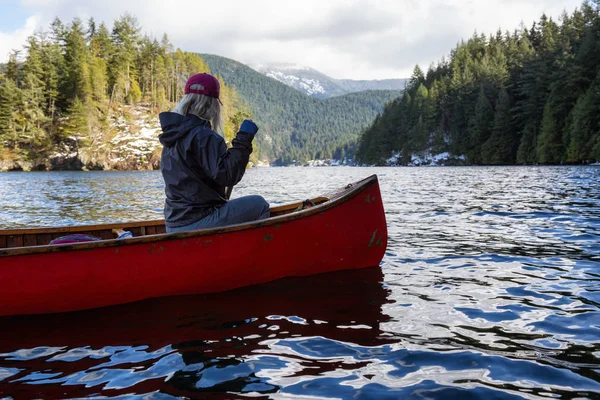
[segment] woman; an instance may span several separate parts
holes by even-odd
[[[249,196],[227,201],[225,193],[226,187],[232,187],[242,179],[252,150],[252,141],[259,128],[250,120],[245,120],[232,143],[232,148],[228,149],[222,136],[221,104],[219,99],[220,87],[218,80],[213,76],[204,73],[191,76],[185,85],[185,95],[172,112],[161,113],[159,117],[163,133],[158,136],[163,146],[161,161],[161,170],[165,183],[166,200],[164,210],[167,233],[208,228],[269,218],[269,204],[260,196]]]

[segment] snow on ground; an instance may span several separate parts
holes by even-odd
[[[333,159],[328,159],[310,160],[306,162],[307,163],[302,165],[310,167],[329,166],[335,166],[348,165],[348,161],[345,157],[343,160]]]
[[[430,152],[422,152],[424,153],[414,154],[411,155],[411,162],[408,163],[408,166],[440,166],[447,165],[449,161],[458,161],[465,162],[467,158],[463,155],[454,155],[448,152],[433,154]],[[401,156],[399,152],[395,152],[392,156],[384,161],[386,165],[395,166],[400,164]]]
[[[262,160],[259,160],[256,165],[252,165],[258,168],[266,168],[270,167],[270,163],[266,161]]]
[[[400,153],[396,152],[391,157],[386,160],[385,161],[386,165],[390,165],[390,166],[394,165],[398,165],[398,164],[400,160]]]
[[[410,166],[441,166],[446,165],[449,161],[454,160],[466,161],[466,157],[463,155],[454,155],[448,152],[445,152],[433,155],[432,153],[427,152],[420,154],[412,154],[411,159]]]
[[[150,113],[143,107],[137,107],[130,110],[130,114],[137,118],[128,123],[123,116],[119,116],[110,126],[118,131],[111,141],[113,152],[112,162],[145,162],[150,156],[160,145],[158,137],[161,131],[157,118],[150,118]]]

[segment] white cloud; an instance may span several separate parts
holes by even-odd
[[[39,26],[40,17],[36,15],[28,18],[24,26],[23,27],[12,32],[0,32],[0,63],[8,60],[9,55],[13,49],[21,49],[27,38],[32,35]]]
[[[474,31],[492,33],[498,29],[513,30],[523,21],[528,26],[544,12],[556,19],[564,8],[571,12],[582,0],[328,0],[283,1],[279,0],[222,0],[218,1],[194,0],[147,0],[143,2],[136,0],[22,0],[22,5],[33,14],[38,14],[41,22],[47,26],[56,15],[66,21],[77,15],[85,20],[91,16],[109,23],[126,11],[137,16],[145,32],[160,37],[165,31],[176,46],[189,51],[213,53],[233,58],[243,62],[287,62],[308,65],[337,78],[380,78],[408,76],[417,62],[424,67],[448,54],[460,39],[470,37]],[[0,57],[22,37],[16,33],[6,36],[12,38],[8,46],[0,39]],[[29,24],[20,31],[32,30]]]

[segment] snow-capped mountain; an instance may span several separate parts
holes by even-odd
[[[254,65],[250,67],[265,75],[281,82],[305,94],[319,98],[326,98],[341,95],[348,93],[333,79],[322,73],[309,67],[302,66],[291,64],[270,64],[266,65]]]
[[[367,90],[403,90],[406,79],[366,80],[340,80],[332,78],[312,68],[293,64],[258,64],[250,66],[255,70],[265,75],[283,83],[305,94],[319,98],[327,98]]]

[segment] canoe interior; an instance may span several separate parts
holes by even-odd
[[[81,234],[90,235],[105,240],[115,239],[116,235],[113,230],[131,231],[134,237],[138,237],[162,234],[166,233],[166,228],[163,220],[156,220],[154,221],[131,222],[112,224],[77,226],[54,228],[41,228],[9,230],[0,230],[0,249],[17,248],[37,246],[47,246],[53,239],[72,234]],[[274,217],[294,213],[303,203],[299,202],[271,208],[271,216]],[[323,204],[331,199],[323,196],[311,199],[314,204]]]

